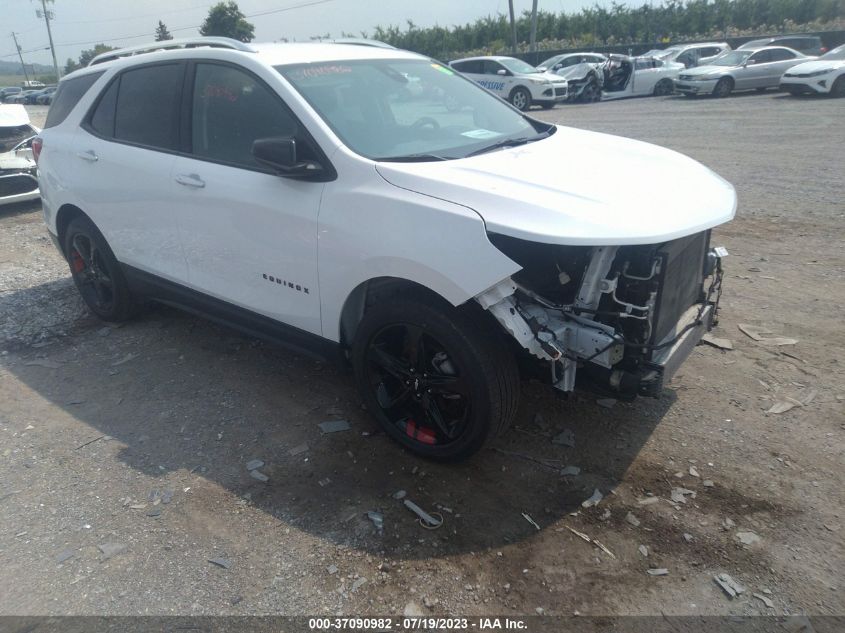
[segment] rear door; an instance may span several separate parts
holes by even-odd
[[[140,270],[174,281],[185,281],[187,270],[172,204],[171,172],[179,142],[179,111],[185,64],[179,61],[132,67],[116,76],[102,92],[87,115],[74,139],[73,164],[73,189],[79,196],[83,208],[104,235],[119,261]]]
[[[257,76],[240,66],[208,60],[192,63],[187,81],[184,155],[176,158],[172,176],[175,193],[172,210],[178,217],[184,241],[190,287],[212,297],[312,333],[321,333],[317,264],[317,218],[324,182],[284,178],[256,162],[251,153],[254,140],[273,137],[295,137],[299,159],[307,159],[316,145],[277,93]]]
[[[768,64],[770,72],[766,74],[766,87],[777,87],[785,71],[801,60],[795,51],[785,48],[771,49],[771,62]]]

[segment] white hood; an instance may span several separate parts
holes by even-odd
[[[27,112],[24,106],[19,104],[0,104],[0,127],[17,127],[29,124],[30,120]]]
[[[732,186],[710,170],[682,154],[643,142],[565,127],[559,127],[551,137],[519,147],[494,151],[471,158],[429,163],[377,163],[377,171],[389,182],[399,187],[456,203],[471,208],[484,219],[487,231],[543,243],[575,245],[602,245],[658,243],[694,233],[729,221],[735,214],[736,196]]]
[[[835,70],[841,68],[845,68],[845,60],[839,60],[831,59],[829,60],[818,60],[805,62],[791,67],[787,72],[792,75],[799,74],[804,74],[816,72],[824,70]]]

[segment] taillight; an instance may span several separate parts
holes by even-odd
[[[43,138],[37,137],[33,139],[31,146],[33,157],[37,165],[43,146]]]
[[[820,55],[822,55],[828,52],[828,51],[827,47],[822,46],[820,49]]]

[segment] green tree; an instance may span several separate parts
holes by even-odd
[[[79,66],[84,67],[88,65],[93,58],[102,53],[114,50],[117,48],[100,43],[102,44],[97,44],[91,49],[87,49],[82,51],[79,58]]]
[[[172,40],[173,38],[171,34],[164,23],[159,19],[158,25],[156,29],[155,36],[155,41],[159,41]]]
[[[226,2],[221,2],[211,7],[208,15],[200,28],[200,34],[204,36],[218,36],[229,37],[244,42],[250,42],[254,37],[254,26],[246,20],[244,14],[240,11],[236,2],[230,0]]]

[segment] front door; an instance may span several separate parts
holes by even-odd
[[[240,66],[214,62],[198,62],[190,69],[190,155],[177,157],[173,170],[173,182],[178,192],[176,210],[182,233],[190,286],[203,293],[311,333],[321,333],[317,265],[317,219],[323,183],[284,178],[257,163],[250,152],[255,139],[274,137],[294,137],[301,151],[306,151],[302,127],[279,96],[261,80]]]

